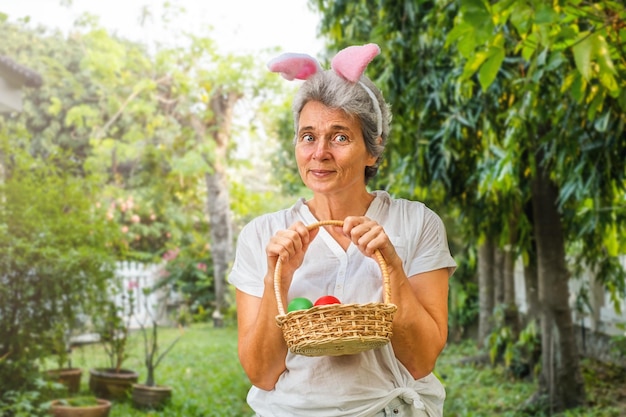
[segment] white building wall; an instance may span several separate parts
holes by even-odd
[[[601,284],[595,280],[593,275],[590,270],[582,279],[571,279],[569,283],[570,295],[570,306],[572,309],[575,323],[591,330],[608,335],[624,334],[624,329],[620,329],[619,325],[626,325],[626,298],[620,300],[620,311],[616,311],[609,292],[604,289]],[[516,264],[515,271],[515,296],[517,307],[521,313],[527,313],[528,309],[526,298],[526,291],[524,279],[523,264],[520,258]],[[588,291],[589,304],[585,310],[581,313],[576,311],[575,305],[577,297],[581,291]],[[620,257],[621,265],[626,269],[626,254]]]

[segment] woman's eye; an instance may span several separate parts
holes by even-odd
[[[312,142],[314,141],[314,137],[313,136],[309,134],[306,134],[302,136],[302,141],[305,142]]]
[[[340,135],[335,136],[335,141],[341,143],[349,142],[348,141],[348,137],[345,135],[340,134]]]

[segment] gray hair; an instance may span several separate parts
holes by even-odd
[[[296,94],[292,106],[296,136],[293,141],[297,140],[298,125],[300,114],[305,104],[311,101],[317,101],[328,107],[345,111],[349,115],[356,117],[360,123],[366,148],[371,155],[377,158],[375,164],[365,168],[365,183],[375,176],[382,159],[382,155],[386,145],[390,128],[391,112],[380,91],[366,76],[362,76],[359,82],[353,83],[346,80],[331,70],[319,72],[307,79]],[[374,102],[371,93],[375,96],[377,103]],[[379,123],[381,128],[380,135],[378,131]],[[378,142],[379,135],[383,141]],[[379,121],[379,115],[383,119]]]

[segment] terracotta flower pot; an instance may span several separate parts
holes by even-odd
[[[89,388],[97,397],[112,400],[123,400],[129,398],[131,394],[132,385],[138,381],[138,373],[132,370],[122,369],[118,372],[110,368],[98,368],[90,370]]]
[[[158,385],[154,386],[149,386],[142,384],[133,384],[132,395],[132,399],[134,407],[140,409],[162,409],[171,400],[172,392],[172,388],[168,386],[162,386]]]
[[[61,368],[59,369],[53,369],[45,371],[48,378],[63,384],[67,387],[69,393],[73,394],[77,393],[80,389],[80,385],[82,376],[82,368]]]
[[[62,400],[56,400],[51,402],[50,410],[50,414],[56,417],[108,417],[111,407],[111,402],[103,399],[96,399],[97,405],[87,405],[79,406],[65,405]]]

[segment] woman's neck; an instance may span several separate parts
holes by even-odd
[[[352,195],[343,195],[340,197],[316,194],[309,200],[306,203],[313,215],[319,220],[342,220],[349,216],[361,216],[365,215],[369,207],[375,196],[367,191],[356,196]]]

